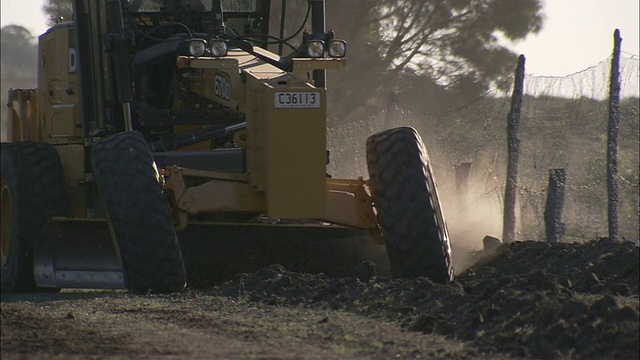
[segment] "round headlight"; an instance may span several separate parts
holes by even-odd
[[[223,40],[212,40],[211,43],[211,48],[210,48],[212,56],[217,57],[222,57],[227,55],[228,49],[227,43]]]
[[[331,57],[340,58],[345,56],[346,54],[346,42],[343,40],[331,40],[328,45],[328,55]]]
[[[307,45],[307,54],[309,57],[316,58],[324,57],[325,48],[324,47],[324,42],[320,40],[310,40]]]
[[[189,47],[189,51],[192,56],[196,56],[196,57],[204,55],[204,54],[206,50],[206,41],[201,39],[197,39],[199,40],[192,40],[190,43]]]

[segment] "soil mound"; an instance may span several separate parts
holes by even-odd
[[[279,265],[271,265],[249,274],[239,274],[233,280],[214,287],[210,294],[281,306],[295,306],[346,311],[397,322],[410,331],[439,334],[473,342],[488,353],[505,352],[517,357],[538,358],[639,358],[639,332],[638,290],[639,278],[639,250],[635,244],[628,242],[617,243],[602,240],[585,243],[551,243],[530,241],[504,244],[491,254],[476,253],[477,262],[450,284],[435,284],[424,277],[411,280],[376,276],[375,264],[363,261],[349,277],[332,277],[321,274],[299,273],[292,272]]]

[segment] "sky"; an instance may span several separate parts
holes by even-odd
[[[636,55],[640,54],[639,45],[639,12],[639,0],[545,0],[544,9],[546,20],[542,31],[536,35],[530,35],[523,41],[508,45],[516,52],[526,56],[526,73],[544,76],[564,76],[583,70],[604,60],[611,54],[613,46],[613,35],[615,28],[620,29],[623,40],[621,51]],[[46,30],[46,19],[42,9],[43,0],[2,0],[0,4],[1,25],[18,24],[28,28],[35,36]]]

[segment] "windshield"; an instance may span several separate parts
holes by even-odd
[[[175,10],[181,9],[186,10],[190,10],[211,11],[213,0],[128,0],[129,8],[132,11],[152,11]],[[224,11],[235,12],[254,12],[257,8],[257,0],[222,0],[222,6]]]

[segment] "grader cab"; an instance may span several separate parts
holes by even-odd
[[[411,128],[390,129],[371,136],[366,143],[369,179],[337,179],[327,176],[326,120],[327,106],[326,71],[345,68],[347,43],[325,29],[325,1],[308,0],[304,19],[292,20],[287,15],[286,1],[252,0],[74,0],[74,21],[57,24],[39,37],[38,88],[9,91],[8,141],[2,144],[1,215],[2,291],[28,291],[65,288],[125,288],[138,293],[180,292],[191,279],[191,256],[199,249],[185,251],[188,243],[204,244],[208,235],[235,237],[263,237],[272,232],[279,236],[345,238],[361,235],[386,246],[393,275],[400,277],[426,276],[441,283],[453,279],[450,243],[428,156],[419,135]],[[301,23],[293,34],[285,34],[285,20]]]

